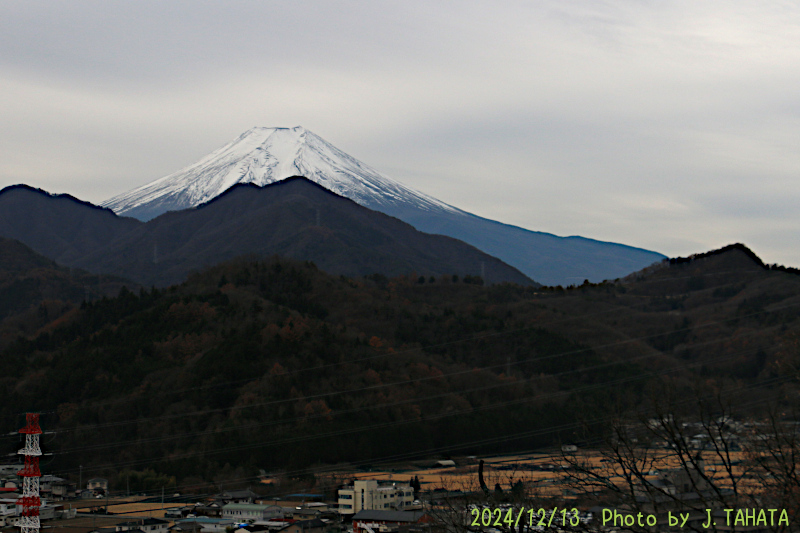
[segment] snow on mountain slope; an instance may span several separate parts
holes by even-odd
[[[313,133],[299,126],[292,128],[274,128],[256,127],[192,165],[165,177],[107,200],[102,205],[111,209],[118,214],[148,220],[164,212],[189,208],[209,201],[237,183],[251,183],[262,186],[293,176],[301,175],[338,194],[349,198],[364,206],[381,211],[401,205],[442,212],[460,211],[436,199],[398,183],[343,152]]]
[[[396,182],[338,149],[323,139],[301,127],[289,128],[269,128],[257,127],[246,132],[232,142],[185,169],[110,199],[102,204],[119,214],[147,221],[165,212],[186,209],[208,202],[238,183],[251,183],[262,186],[294,176],[303,176],[329,190],[366,207],[403,220],[423,232],[446,235],[466,242],[508,263],[538,282],[551,285],[581,284],[585,279],[594,282],[621,277],[662,260],[664,256],[652,251],[580,237],[563,237],[529,230],[478,217]]]

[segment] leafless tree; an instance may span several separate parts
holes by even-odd
[[[762,508],[767,494],[773,495],[775,504],[787,509],[796,502],[798,476],[795,468],[798,440],[796,434],[789,434],[776,424],[760,427],[760,449],[746,452],[753,447],[754,435],[746,423],[732,419],[732,407],[719,397],[697,397],[679,402],[669,398],[655,404],[647,416],[641,413],[614,418],[609,424],[609,434],[596,453],[563,454],[563,462],[568,465],[566,482],[576,491],[592,497],[598,505],[606,507],[609,517],[629,515],[637,520],[620,518],[616,525],[631,531],[675,530],[690,531],[726,531],[731,516],[723,509]],[[768,529],[782,531],[785,524],[770,523]],[[646,523],[649,516],[655,523]]]
[[[481,461],[478,465],[468,469],[469,475],[450,479],[443,476],[439,484],[441,490],[439,494],[429,492],[430,501],[426,510],[433,519],[433,525],[439,531],[450,533],[476,532],[494,529],[511,533],[520,533],[529,530],[530,519],[529,510],[542,508],[544,495],[539,492],[530,470],[525,468],[524,462],[506,464],[504,470],[495,469]]]
[[[797,417],[782,417],[777,411],[773,411],[761,421],[752,425],[746,450],[746,460],[752,465],[753,477],[759,488],[757,496],[759,504],[764,507],[786,509],[792,517],[800,516],[800,472],[797,467],[800,460],[800,437]]]

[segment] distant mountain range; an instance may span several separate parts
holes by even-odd
[[[19,240],[38,252],[65,265],[98,273],[119,275],[145,285],[165,286],[183,281],[190,272],[245,254],[260,256],[278,255],[298,260],[310,260],[329,273],[356,276],[378,273],[389,276],[415,274],[426,277],[456,274],[478,276],[490,283],[511,282],[529,285],[534,283],[523,274],[494,257],[453,238],[423,233],[397,219],[361,206],[300,176],[263,187],[247,184],[239,184],[197,208],[168,213],[144,223],[65,195],[54,195],[25,186],[15,186],[0,190],[0,236]]]
[[[0,350],[22,335],[35,335],[40,328],[57,319],[84,301],[94,300],[102,296],[116,296],[124,285],[133,290],[138,288],[129,281],[111,276],[97,275],[57,265],[54,261],[38,254],[20,242],[12,239],[0,238]]]
[[[147,221],[167,212],[195,207],[216,197],[236,184],[249,183],[262,186],[294,176],[303,176],[327,189],[369,208],[398,218],[425,232],[445,235],[459,239],[503,260],[539,282],[551,285],[579,284],[586,279],[593,282],[621,277],[665,258],[661,254],[620,244],[599,241],[582,237],[560,237],[547,233],[531,231],[473,215],[399,183],[343,152],[313,133],[302,128],[260,128],[249,130],[230,143],[183,170],[109,199],[102,204],[119,214]]]
[[[21,241],[38,253],[63,265],[74,266],[87,254],[108,244],[121,235],[140,225],[140,220],[116,216],[111,210],[102,208],[65,194],[53,194],[25,185],[15,185],[0,190],[0,236]]]
[[[115,296],[124,284],[134,289],[130,282],[109,276],[99,276],[80,270],[59,266],[53,261],[37,253],[18,241],[0,237],[0,322],[8,316],[28,310],[46,300],[79,304],[84,300],[90,300],[104,296]]]

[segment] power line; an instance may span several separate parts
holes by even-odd
[[[214,450],[196,451],[172,455],[169,460],[182,459],[198,456],[214,455],[264,446],[276,446],[333,437],[413,423],[428,420],[436,420],[475,412],[486,411],[534,401],[543,401],[548,398],[536,397],[527,397],[474,408],[467,408],[440,415],[435,415],[419,420],[404,420],[393,422],[380,423],[308,436],[287,437],[277,440],[232,446],[228,446]],[[608,382],[603,382],[573,389],[572,391],[559,391],[552,393],[552,396],[567,396],[571,394],[617,385],[641,379],[641,376],[633,376]],[[121,468],[152,463],[152,460],[134,460],[125,462],[118,462],[95,466],[91,470],[101,470],[109,468]],[[684,368],[681,367],[646,373],[648,377],[654,377],[684,370]],[[723,360],[730,358],[726,355],[716,359]],[[536,429],[531,435],[537,434],[542,430]],[[700,365],[705,363],[698,362],[688,366]]]
[[[329,413],[320,413],[259,423],[250,423],[191,433],[181,433],[167,436],[116,442],[59,450],[60,454],[82,451],[105,449],[132,444],[140,444],[222,433],[271,426],[277,426],[303,422],[309,420],[339,416],[408,404],[422,403],[458,394],[460,395],[515,385],[525,386],[526,381],[512,383],[498,383],[469,389],[455,390],[425,397],[415,397],[391,403],[333,411]],[[583,373],[624,364],[630,364],[661,355],[660,353],[651,353],[628,359],[603,363],[579,368],[575,368],[547,375],[550,377],[562,377],[572,374]],[[552,393],[552,397],[569,395],[579,391],[595,389],[641,379],[640,375],[620,382],[606,382],[591,385],[589,389],[562,390]],[[756,347],[737,352],[729,353],[712,360],[704,360],[702,364],[719,362],[743,355],[756,352]],[[265,404],[302,401],[328,395],[314,396],[269,402]],[[543,400],[543,396],[522,399],[522,402]],[[398,384],[406,384],[433,378],[422,378],[418,380],[407,380]],[[470,370],[446,375],[444,377],[474,372]],[[711,344],[719,341],[707,341],[696,346]],[[474,412],[480,408],[470,408],[464,412]],[[686,367],[677,367],[675,371],[684,371]],[[365,387],[357,391],[371,390],[373,387]],[[749,336],[749,332],[740,336]],[[441,379],[438,375],[435,379]]]
[[[558,320],[549,320],[543,324],[535,324],[511,330],[506,330],[480,334],[450,341],[444,342],[387,353],[382,353],[360,358],[285,371],[280,375],[291,375],[306,372],[329,369],[334,367],[384,358],[390,355],[397,357],[404,354],[427,351],[445,346],[523,332],[533,329],[540,329],[547,326],[564,322],[583,320],[589,317],[607,314],[608,310],[574,316],[568,316]],[[223,383],[166,391],[160,391],[160,394],[175,394],[252,382],[252,379],[247,378],[240,380],[230,381]],[[114,427],[128,423],[139,422],[143,420],[138,418],[125,421],[94,425],[98,427]],[[100,402],[94,402],[89,405],[96,406],[123,403],[134,400],[128,399]],[[620,342],[624,343],[658,337],[663,334],[648,335]],[[195,414],[201,415],[213,412],[223,412],[228,408],[221,408],[216,410],[207,410],[199,411]],[[638,310],[633,306],[622,306],[630,314]],[[726,322],[724,320],[701,325],[702,327]],[[56,410],[42,411],[42,414],[57,414]],[[761,314],[757,312],[749,315],[743,315],[736,318],[744,318]],[[687,328],[673,330],[669,333],[692,330]],[[614,343],[606,346],[597,346],[593,348],[607,348],[618,344]],[[154,417],[150,420],[169,419],[170,414],[162,418]],[[503,364],[499,364],[484,368],[501,368]],[[719,286],[721,287],[737,285],[739,283],[730,283]],[[800,303],[787,305],[786,307],[795,307]],[[785,307],[771,309],[770,311],[780,310]],[[715,287],[703,290],[712,290],[720,287]],[[185,413],[173,416],[186,416]],[[331,394],[345,393],[343,391]],[[579,351],[569,353],[579,353]]]
[[[443,452],[475,447],[499,441],[519,439],[557,430],[570,429],[581,427],[581,422],[573,422],[559,426],[534,430],[513,434],[498,435],[484,439],[444,447],[430,448],[426,450],[397,454],[377,459],[378,463],[428,455],[439,454]],[[334,473],[341,471],[341,467],[333,466],[314,470],[315,474]],[[769,402],[769,399],[760,398],[741,405],[740,408],[751,407]],[[679,400],[677,405],[696,402],[697,398],[686,398]],[[541,454],[541,450],[527,450],[515,452],[515,454],[529,454],[536,453]],[[775,378],[767,384],[777,384],[787,379],[785,378]],[[306,470],[296,470],[283,473],[287,475],[298,474]],[[236,480],[229,480],[226,482],[247,481],[254,480],[249,477]],[[545,458],[561,458],[561,455],[545,454]],[[611,422],[616,418],[608,417],[597,422]],[[359,464],[374,464],[376,460],[365,460]],[[594,439],[590,444],[602,443],[602,439]],[[174,490],[192,485],[169,487]],[[755,388],[757,383],[744,388],[744,390]],[[741,392],[742,388],[731,388],[728,392],[735,390]],[[273,496],[281,496],[285,493],[274,493]],[[269,495],[262,497],[267,499]]]
[[[474,341],[499,335],[509,334],[536,328],[542,327],[541,323],[511,331],[494,332],[489,334],[432,345],[428,347],[416,348],[399,353],[406,353],[462,342]],[[384,357],[389,354],[378,354],[378,355],[351,361],[298,369],[292,372],[293,373],[317,370],[342,364],[351,364],[355,362],[370,360],[380,357]],[[663,334],[657,334],[649,336],[643,336],[636,338],[609,344],[589,348],[589,350],[605,349],[623,344],[656,337]],[[373,387],[365,387],[360,389],[356,389],[349,391],[338,391],[324,395],[306,397],[306,399],[312,399],[316,397],[323,397],[334,394],[342,394],[348,392],[357,392],[370,389]],[[587,351],[584,349],[546,356],[548,358],[563,357],[577,353]],[[404,382],[398,382],[382,385],[386,387],[393,387],[407,383],[417,382],[420,380],[408,380]],[[522,361],[514,362],[515,365],[524,362],[545,360],[547,358],[530,358]],[[780,307],[769,309],[769,312],[786,308],[793,307],[798,304],[791,304]],[[506,364],[499,364],[482,368],[485,370],[504,367]],[[145,422],[164,418],[158,417],[153,417],[148,419],[137,419],[136,422],[144,421]],[[297,401],[292,399],[290,400],[276,400],[272,402],[267,402],[266,405],[288,401]],[[564,322],[578,319],[581,317],[569,317],[557,322]],[[714,323],[703,324],[697,327],[703,327],[714,324],[718,324],[725,321],[718,321]],[[212,412],[212,409],[190,414],[192,415]],[[739,318],[745,318],[749,316],[760,314],[760,312],[736,317]],[[597,385],[598,387],[607,386],[615,383],[602,383]],[[229,407],[224,409],[213,410],[213,412],[229,411]],[[662,355],[659,351],[648,356],[655,356]],[[463,372],[459,372],[449,374],[445,376],[456,375]],[[629,361],[621,361],[613,364],[622,364]],[[589,314],[588,316],[593,316],[602,312]],[[190,416],[186,414],[174,415],[177,416]],[[635,311],[629,306],[631,314]],[[490,406],[486,409],[491,409],[497,407]],[[676,372],[684,368],[682,367],[676,370]],[[738,355],[746,352],[737,352]],[[397,351],[392,355],[398,355]],[[557,394],[564,394],[564,392],[560,392]],[[683,328],[687,330],[692,328]]]
[[[577,349],[541,357],[532,357],[520,360],[481,367],[478,370],[492,370],[534,362],[538,362],[595,351],[605,350],[660,337],[665,333],[640,336],[595,346]],[[385,353],[350,361],[297,369],[280,375],[288,375],[385,357],[389,355],[397,356],[426,350],[452,344],[480,340],[486,338],[512,334],[541,327],[539,324],[508,331],[494,332],[469,338],[395,352],[391,354]],[[214,413],[230,411],[230,407],[200,410],[189,413],[182,413],[144,418],[139,418],[103,424],[84,425],[74,429],[63,430],[59,432],[110,428],[133,423],[151,422],[191,416],[201,416]],[[472,373],[474,369],[456,371],[438,376],[432,376],[383,384],[373,385],[346,390],[333,391],[304,397],[305,401],[370,390],[374,390],[406,384]],[[294,402],[293,398],[254,403],[235,407],[240,410]],[[727,319],[703,323],[692,327],[672,329],[668,333],[690,332],[694,329],[711,327],[726,323]],[[772,308],[769,312],[800,306],[800,302]],[[736,318],[745,318],[761,314],[760,311]],[[563,321],[583,319],[585,316],[569,317]],[[660,352],[655,351],[652,356],[664,355]],[[740,335],[736,335],[720,340],[729,340]],[[604,314],[606,310],[588,315]],[[746,334],[754,335],[759,332],[753,331]],[[101,403],[89,405],[104,405]]]

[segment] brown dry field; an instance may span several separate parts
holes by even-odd
[[[508,456],[501,456],[485,458],[484,476],[488,487],[493,488],[497,482],[506,490],[515,482],[521,480],[525,483],[530,496],[561,496],[568,487],[566,480],[567,475],[558,467],[568,464],[560,454],[539,453]],[[446,468],[432,468],[401,472],[381,471],[359,472],[339,472],[338,475],[346,479],[373,479],[407,483],[417,475],[424,490],[440,489],[468,491],[480,491],[476,464]],[[606,471],[612,480],[621,480],[609,462],[602,462],[603,456],[600,452],[589,450],[582,450],[573,455],[577,460],[589,465],[594,470],[598,472]],[[721,486],[731,485],[723,473],[712,452],[704,452],[703,456],[706,462],[706,474],[713,479],[717,479]],[[678,468],[679,464],[676,456],[668,451],[654,451],[655,458],[652,464],[653,468]],[[532,466],[548,465],[554,465],[555,469],[551,471],[533,470]],[[740,452],[732,452],[731,456],[734,461],[741,460],[744,455]],[[734,473],[739,475],[743,472],[740,467],[734,467]],[[496,467],[511,467],[502,471]]]
[[[82,517],[84,516],[72,519],[51,521],[46,522],[42,529],[47,528],[48,533],[87,533],[97,528],[112,527],[121,522],[125,521],[125,517],[110,517],[100,516]],[[16,528],[12,531],[18,531]]]
[[[176,507],[181,507],[185,504],[173,503],[145,503],[140,501],[146,498],[138,495],[128,497],[105,499],[89,499],[64,502],[65,506],[78,509],[78,512],[87,512],[92,508],[105,508],[108,504],[108,510],[115,515],[121,515],[121,520],[127,515],[134,517],[143,517],[163,518],[165,510]]]
[[[110,506],[115,506],[119,504],[134,503],[146,498],[142,496],[131,496],[127,497],[116,497],[107,499],[103,498],[81,499],[67,502],[72,508],[81,509],[85,509],[97,507],[105,507],[106,503]]]
[[[166,510],[187,505],[173,502],[167,503],[143,503],[133,502],[115,505],[108,510],[119,515],[128,515],[139,518],[144,516],[163,519]]]

